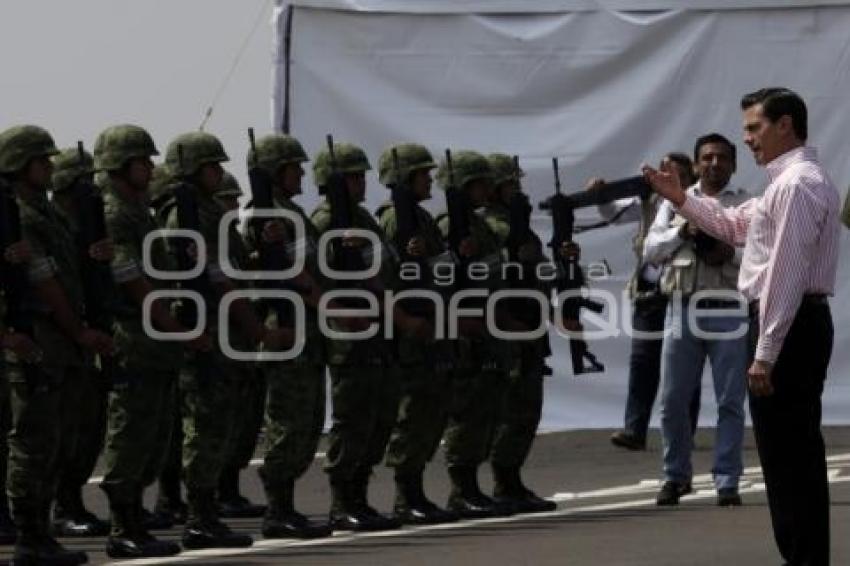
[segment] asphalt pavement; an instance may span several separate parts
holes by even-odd
[[[692,566],[777,565],[782,563],[772,540],[764,488],[751,435],[747,435],[744,453],[746,471],[742,480],[743,507],[717,508],[710,478],[713,429],[700,430],[694,455],[695,491],[674,508],[656,508],[653,498],[659,486],[660,440],[654,431],[647,452],[629,452],[614,447],[607,441],[611,431],[572,431],[539,435],[525,473],[527,482],[538,494],[556,499],[559,508],[552,513],[476,521],[367,534],[337,533],[332,538],[314,541],[263,540],[259,532],[260,520],[232,520],[231,527],[256,536],[254,547],[232,551],[191,551],[166,561],[144,560],[120,562],[124,564],[230,564],[365,565],[513,566],[518,565],[649,565]],[[825,430],[829,459],[832,502],[833,565],[850,564],[850,543],[845,535],[850,518],[850,428],[832,428]],[[328,512],[329,490],[321,465],[323,457],[321,451],[307,475],[299,482],[297,504],[302,511],[317,518]],[[370,500],[381,510],[390,510],[394,493],[391,473],[380,467],[370,488]],[[441,456],[429,467],[425,488],[436,501],[444,503],[450,487]],[[101,539],[64,540],[69,547],[88,551],[92,565],[107,563]],[[253,468],[242,473],[243,493],[254,501],[262,500],[262,491]],[[94,483],[86,488],[86,501],[100,514],[106,514],[106,501]],[[179,541],[179,528],[156,534]],[[482,486],[491,488],[489,469],[482,469]],[[0,548],[0,561],[8,558],[11,548]],[[151,504],[156,490],[149,490],[147,500]]]

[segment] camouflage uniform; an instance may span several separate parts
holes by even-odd
[[[295,482],[307,471],[314,460],[324,424],[326,400],[326,366],[324,341],[318,325],[317,311],[306,304],[304,332],[306,339],[303,351],[294,360],[264,365],[267,388],[267,400],[265,410],[265,459],[259,471],[270,506],[263,524],[263,534],[268,538],[286,537],[313,538],[330,535],[328,527],[314,524],[294,509]],[[287,188],[279,185],[276,177],[286,167],[300,167],[308,158],[301,145],[295,138],[282,135],[270,135],[259,139],[247,159],[249,168],[258,167],[271,178],[275,208],[292,212],[299,217],[304,228],[303,241],[297,241],[293,223],[285,219],[280,220],[286,231],[285,239],[289,260],[299,252],[305,255],[305,271],[316,285],[324,285],[318,266],[316,254],[319,234],[303,209],[293,201]],[[274,309],[269,309],[266,322],[269,328],[292,325],[291,321],[280,321]],[[252,248],[258,249],[255,231],[250,229],[247,233]]]
[[[49,512],[58,479],[58,467],[63,446],[62,411],[62,383],[67,380],[79,380],[84,368],[83,356],[77,343],[60,328],[31,284],[25,299],[25,307],[33,316],[33,338],[43,352],[41,363],[30,365],[22,364],[12,352],[5,351],[6,373],[10,390],[11,430],[8,436],[9,455],[6,489],[17,530],[16,559],[47,563],[52,559],[66,558],[72,563],[84,563],[86,553],[68,553],[49,537]],[[54,279],[64,292],[68,304],[77,316],[83,315],[83,298],[76,252],[70,232],[49,202],[45,192],[35,191],[24,197],[17,193],[23,236],[32,248],[32,258],[28,266],[28,275],[32,285]],[[24,170],[33,159],[58,154],[53,141],[47,132],[37,126],[15,126],[0,133],[0,174],[13,175]],[[13,190],[19,182],[14,179]]]
[[[104,174],[98,178],[104,197],[106,229],[115,246],[111,264],[116,290],[114,321],[115,350],[111,388],[108,399],[106,442],[103,455],[104,479],[100,486],[108,495],[111,515],[111,531],[106,553],[114,557],[171,555],[180,550],[173,543],[159,542],[147,535],[141,522],[143,491],[159,473],[169,443],[177,373],[179,369],[182,348],[179,343],[161,341],[150,337],[143,327],[141,307],[123,286],[145,278],[155,289],[171,289],[173,284],[153,280],[146,274],[143,256],[143,242],[146,236],[160,228],[152,216],[145,200],[129,199],[119,191],[110,175]],[[148,133],[136,125],[119,125],[105,129],[98,137],[94,150],[95,168],[105,173],[117,174],[134,159],[147,159],[159,153]],[[154,239],[151,249],[152,267],[161,270],[174,269],[164,239]]]
[[[373,467],[382,460],[395,421],[398,401],[397,385],[388,369],[390,349],[381,327],[375,337],[365,341],[328,340],[328,362],[331,376],[332,424],[329,434],[325,470],[329,477],[333,493],[331,521],[336,527],[368,530],[397,527],[398,523],[382,517],[367,504],[368,483]],[[361,173],[372,168],[362,150],[349,144],[336,144],[335,151],[337,172],[342,175]],[[325,149],[317,155],[314,165],[314,178],[321,192],[332,190],[328,186],[332,171],[329,153]],[[372,216],[361,206],[354,204],[351,211],[353,227],[375,233],[384,241],[383,231]],[[313,212],[311,219],[320,235],[332,228],[331,203],[326,199]],[[389,257],[382,257],[380,278],[382,286],[391,288],[395,270]],[[351,288],[351,284],[338,283],[334,288]],[[344,331],[331,321],[331,328]],[[388,251],[388,247],[383,245],[381,250]]]
[[[86,354],[84,371],[79,374],[77,379],[69,379],[63,382],[62,420],[64,433],[67,439],[64,443],[60,466],[61,470],[54,512],[54,525],[58,532],[65,536],[100,536],[108,533],[108,526],[86,510],[82,500],[82,489],[92,474],[104,442],[108,388],[100,372],[95,356]],[[67,148],[53,158],[54,170],[52,179],[53,203],[59,216],[64,220],[75,240],[79,238],[79,225],[72,190],[74,183],[81,177],[93,174],[93,158],[86,152],[81,157],[78,148]],[[103,288],[102,293],[109,292]]]
[[[211,352],[200,353],[186,350],[179,381],[182,406],[183,432],[182,467],[190,514],[183,535],[183,547],[248,546],[252,543],[251,537],[233,534],[219,519],[214,496],[230,448],[235,440],[234,427],[237,411],[242,408],[236,404],[237,384],[244,363],[226,357],[216,340]],[[228,282],[219,262],[218,230],[225,211],[214,197],[192,181],[198,171],[206,164],[216,164],[229,160],[221,144],[213,135],[200,132],[179,135],[169,145],[166,152],[166,163],[171,174],[188,182],[196,200],[200,234],[207,246],[205,276],[212,285]],[[243,240],[231,230],[229,241],[229,261],[234,268],[244,268],[248,259]],[[208,295],[205,299],[207,315],[206,331],[211,336],[218,335],[218,297]],[[232,320],[229,324],[231,346],[238,350],[246,350],[246,342],[236,324]],[[165,211],[167,229],[180,228],[177,205]]]
[[[8,444],[7,439],[11,424],[11,419],[9,399],[9,386],[6,376],[3,357],[0,355],[0,476],[5,487],[5,479],[7,475]],[[5,488],[0,491],[0,545],[13,544],[16,538],[14,526],[10,515]],[[0,339],[6,331],[4,324],[6,312],[5,296],[0,289]],[[0,255],[6,250],[0,249]]]
[[[526,512],[555,510],[555,504],[538,498],[521,484],[520,471],[531,449],[542,414],[545,360],[550,354],[548,336],[543,336],[539,340],[512,342],[514,357],[495,431],[490,458],[495,479],[494,495],[496,499],[514,504],[518,511]],[[503,201],[496,201],[485,209],[484,218],[504,249],[510,234],[510,210]],[[488,159],[494,172],[497,189],[506,183],[514,183],[518,191],[522,170],[517,170],[512,158],[503,154],[490,154]],[[546,287],[535,278],[534,267],[545,260],[542,241],[531,231],[530,235],[535,254],[534,259],[524,262],[523,277],[530,277],[529,281],[519,281],[516,288],[545,291]],[[538,307],[533,300],[520,298],[510,302],[512,315],[530,328],[538,328],[541,323]]]
[[[397,418],[387,449],[386,464],[395,470],[396,490],[394,513],[403,523],[420,524],[447,522],[455,517],[440,509],[425,497],[423,486],[424,469],[437,450],[448,419],[448,406],[451,396],[450,365],[436,365],[434,343],[402,334],[395,338],[397,362],[392,367],[393,380],[399,384],[400,394]],[[412,191],[410,180],[413,173],[424,170],[429,171],[437,166],[427,149],[417,144],[400,144],[384,151],[379,160],[380,179],[383,184],[396,190]],[[432,264],[445,256],[445,247],[435,221],[428,211],[416,203],[415,210],[418,233],[414,235],[424,241],[425,252],[418,264],[424,275],[419,282],[401,288],[417,288],[431,291],[438,290],[432,283]],[[398,241],[397,211],[391,199],[378,209],[377,216],[388,241],[395,247],[400,257],[405,257],[408,242]],[[434,316],[426,310],[422,312],[422,305],[408,302],[401,305],[417,315],[417,307],[433,324]],[[393,161],[393,150],[397,155],[399,170],[398,175],[404,180],[400,188],[395,186],[398,181]]]
[[[488,457],[502,401],[507,384],[510,354],[508,345],[492,336],[485,330],[483,335],[478,337],[460,336],[458,367],[453,376],[449,422],[444,435],[446,459],[453,486],[448,508],[464,516],[473,517],[500,515],[508,512],[483,494],[478,486],[477,469]],[[501,244],[484,218],[484,212],[480,207],[470,216],[470,236],[477,244],[477,254],[467,260],[488,265],[489,279],[475,284],[494,292],[502,285],[499,278],[501,269]],[[457,190],[468,191],[471,184],[476,181],[486,183],[489,191],[494,176],[487,159],[475,152],[461,151],[454,156],[453,167]],[[448,188],[448,173],[446,164],[442,162],[436,179],[444,188]],[[445,214],[438,217],[438,226],[446,239],[449,235],[449,216]]]
[[[236,412],[230,445],[219,480],[218,495],[219,512],[222,517],[261,517],[267,508],[263,505],[256,505],[239,493],[239,479],[240,471],[248,466],[255,450],[262,425],[266,394],[266,388],[262,370],[256,364],[241,363],[232,365],[237,374],[233,376],[236,391],[234,405],[243,408]],[[238,200],[243,194],[238,182],[232,174],[225,172],[220,186],[213,196],[224,211],[238,210]],[[234,223],[230,228],[230,239],[244,241],[242,236]]]

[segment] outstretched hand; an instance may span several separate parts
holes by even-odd
[[[678,207],[684,204],[686,198],[686,194],[682,188],[678,174],[670,167],[663,167],[659,171],[644,163],[642,168],[642,172],[646,180],[652,187],[654,191]]]

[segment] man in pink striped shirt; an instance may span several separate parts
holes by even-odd
[[[723,208],[717,201],[686,195],[673,172],[644,167],[644,174],[655,190],[674,204],[680,214],[718,238],[744,249],[738,282],[739,289],[750,302],[751,367],[748,371],[751,415],[766,485],[775,537],[782,557],[791,565],[820,565],[829,563],[829,500],[824,444],[821,432],[821,397],[833,343],[833,325],[826,297],[834,292],[840,229],[838,192],[817,159],[816,151],[807,145],[807,109],[801,97],[785,88],[766,88],[742,97],[744,141],[750,147],[758,164],[766,167],[770,182],[763,196],[737,207]]]

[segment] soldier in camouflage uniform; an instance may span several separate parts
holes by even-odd
[[[109,534],[109,526],[85,508],[82,497],[82,489],[93,472],[103,444],[106,420],[106,405],[109,386],[104,381],[95,358],[89,355],[85,360],[86,366],[78,381],[68,380],[63,383],[63,410],[68,413],[63,419],[68,425],[65,431],[68,438],[62,458],[60,483],[57,490],[53,521],[56,532],[63,536],[89,537]],[[53,203],[76,240],[80,231],[73,187],[82,178],[93,184],[94,169],[92,156],[86,152],[81,155],[77,147],[65,149],[53,158],[54,170],[52,178]]]
[[[512,505],[519,512],[541,512],[555,510],[556,504],[541,498],[522,484],[520,470],[530,451],[542,413],[545,360],[550,354],[548,334],[536,340],[518,341],[513,344],[514,357],[495,430],[490,458],[494,477],[494,499]],[[484,209],[484,219],[497,236],[502,247],[506,248],[511,230],[509,207],[514,194],[521,191],[520,179],[523,174],[509,155],[492,153],[488,158],[494,174],[494,191],[490,203]],[[539,290],[548,296],[547,287],[536,279],[536,265],[546,261],[543,251],[543,243],[533,232],[529,232],[530,241],[518,243],[517,257],[510,260],[520,262],[523,266],[521,279],[511,286],[518,289]],[[509,301],[512,315],[532,329],[546,323],[541,319],[539,308],[533,299],[517,298]]]
[[[508,345],[493,337],[480,323],[478,328],[460,336],[458,365],[452,379],[452,398],[448,425],[444,435],[446,459],[452,486],[447,508],[464,518],[476,518],[509,515],[514,507],[494,501],[481,492],[477,476],[478,467],[487,460],[501,403],[507,383],[510,360]],[[463,259],[459,268],[464,269],[470,262],[487,265],[488,279],[476,284],[490,291],[500,289],[501,247],[498,239],[484,219],[484,209],[492,189],[493,173],[489,163],[484,156],[472,151],[459,151],[453,157],[453,174],[456,190],[465,191],[474,210],[469,219],[471,239],[464,243],[463,249],[455,250]],[[438,171],[437,181],[445,189],[449,189],[450,179],[447,164],[442,162]],[[438,227],[445,238],[449,237],[450,225],[448,213],[438,216]],[[462,286],[472,286],[474,282],[468,280]]]
[[[7,438],[11,423],[9,392],[9,385],[5,375],[4,356],[0,355],[0,477],[4,486],[0,493],[0,545],[9,545],[14,544],[16,537],[15,528],[9,510],[5,489],[5,481],[7,473],[8,446]],[[2,288],[0,288],[0,352],[9,350],[22,359],[31,359],[39,354],[39,349],[29,336],[9,328],[5,325],[6,311],[6,301]],[[0,251],[3,255],[0,262],[4,261],[8,263],[29,263],[31,252],[26,242],[19,242],[9,247]],[[0,185],[0,190],[5,190],[4,186]]]
[[[423,488],[424,469],[436,452],[448,418],[448,404],[450,400],[450,364],[435,364],[436,355],[434,342],[402,334],[395,339],[397,362],[391,369],[392,379],[398,383],[401,391],[397,418],[387,450],[386,464],[394,469],[396,486],[394,514],[403,524],[433,524],[455,520],[457,516],[440,508],[425,496]],[[415,262],[423,273],[419,280],[402,288],[433,290],[433,265],[446,257],[446,250],[434,218],[418,203],[431,198],[432,172],[437,166],[429,151],[421,145],[407,143],[389,147],[379,158],[380,182],[390,189],[412,191],[411,199],[415,202],[416,234],[408,241],[400,241],[397,210],[392,199],[381,205],[376,214],[387,239],[404,262]],[[413,310],[434,320],[433,305],[415,299],[407,304]],[[399,171],[394,170],[393,150],[397,155]]]
[[[110,354],[113,340],[108,336],[82,324],[83,300],[77,253],[70,233],[48,200],[46,192],[52,172],[50,157],[58,153],[51,136],[42,128],[27,125],[12,127],[0,133],[0,172],[12,186],[20,209],[23,237],[32,247],[32,257],[28,265],[29,285],[24,307],[32,311],[34,339],[44,354],[38,363],[28,364],[9,351],[5,350],[6,372],[10,387],[12,426],[8,439],[9,447],[8,474],[6,487],[17,532],[14,561],[21,564],[82,564],[88,559],[85,552],[67,552],[49,533],[49,512],[58,478],[58,467],[62,446],[62,383],[67,379],[75,379],[84,368],[83,351]]]
[[[385,339],[383,329],[379,324],[378,333],[366,341],[336,339],[328,341],[333,413],[325,469],[329,476],[333,498],[330,516],[332,527],[344,530],[381,530],[401,526],[397,520],[381,515],[368,504],[367,491],[372,468],[382,460],[396,418],[398,401],[397,385],[388,369],[391,362],[390,343]],[[352,144],[336,144],[334,148],[336,163],[332,163],[329,151],[325,148],[317,155],[314,164],[314,179],[320,191],[326,198],[311,215],[319,235],[331,229],[333,221],[329,193],[335,175],[340,175],[341,189],[347,191],[350,202],[353,227],[375,233],[381,240],[381,271],[375,279],[356,283],[378,295],[394,286],[397,270],[389,256],[382,229],[375,220],[360,204],[365,198],[366,184],[365,173],[371,166],[364,152]],[[393,323],[407,333],[423,336],[432,335],[433,331],[425,319],[406,315],[403,309],[393,308]],[[363,243],[361,238],[345,236],[341,245],[359,251],[365,265],[370,265],[376,250]],[[363,301],[358,299],[350,303],[363,308]],[[352,288],[344,283],[336,283],[336,288]],[[331,320],[332,329],[346,331],[337,325]]]
[[[167,556],[178,553],[181,549],[175,543],[158,540],[149,534],[142,520],[142,495],[146,486],[153,482],[160,470],[169,441],[177,375],[182,349],[181,344],[154,339],[143,328],[142,304],[148,295],[158,289],[168,289],[171,285],[148,276],[143,256],[143,242],[148,235],[160,228],[149,211],[147,191],[153,167],[151,160],[158,152],[149,134],[142,128],[132,125],[118,125],[106,129],[98,136],[94,150],[94,164],[104,199],[107,232],[113,240],[114,254],[111,264],[116,290],[114,328],[116,348],[107,414],[107,434],[104,452],[104,479],[101,485],[109,500],[111,529],[106,548],[107,555],[117,558]],[[165,300],[153,302],[151,319],[159,331],[178,332],[187,330],[174,319]],[[164,241],[161,237],[153,241],[151,252],[152,267],[162,270],[173,268]],[[209,339],[204,337],[189,344],[194,348],[208,348]]]
[[[305,304],[305,345],[299,356],[290,361],[265,364],[264,369],[268,392],[265,410],[266,434],[266,452],[264,462],[258,471],[263,483],[269,507],[263,522],[262,531],[265,538],[317,538],[331,535],[331,529],[326,525],[314,523],[294,508],[295,482],[308,470],[314,459],[324,423],[326,395],[326,372],[324,342],[318,326],[317,308],[323,284],[316,257],[318,234],[306,213],[293,199],[302,193],[303,164],[308,158],[301,144],[293,137],[274,134],[259,139],[247,158],[248,168],[259,167],[268,175],[271,182],[275,208],[292,212],[300,218],[304,231],[301,241],[297,241],[294,223],[286,219],[263,221],[262,230],[253,221],[247,234],[252,249],[259,250],[258,234],[266,243],[285,242],[289,261],[299,252],[305,257],[304,271],[298,276]],[[291,320],[278,320],[277,309],[268,309],[266,323],[270,328],[293,325]]]
[[[227,518],[250,518],[263,516],[266,510],[265,505],[255,504],[239,493],[239,479],[240,471],[248,466],[254,453],[262,423],[266,392],[265,382],[260,368],[253,364],[242,363],[236,366],[235,370],[241,373],[235,377],[236,391],[235,405],[244,408],[237,413],[230,450],[220,477],[217,497],[220,516]],[[214,194],[214,198],[225,211],[239,210],[239,199],[243,194],[238,182],[232,174],[225,172],[220,186]],[[231,238],[241,239],[236,226],[231,225]]]
[[[183,546],[189,548],[238,547],[249,546],[254,542],[250,536],[235,533],[219,520],[215,494],[233,434],[235,411],[240,408],[235,403],[236,386],[234,381],[241,375],[238,365],[246,363],[232,360],[216,345],[212,351],[202,354],[189,354],[185,357],[180,377],[183,426],[183,473],[187,494],[189,514],[183,533]],[[219,301],[224,294],[237,289],[237,284],[224,273],[220,260],[219,228],[224,212],[213,196],[224,178],[221,163],[229,159],[220,142],[215,136],[200,131],[179,135],[169,145],[166,152],[166,164],[172,177],[179,180],[194,197],[201,236],[208,247],[203,276],[209,288],[205,301],[207,313],[207,332],[216,336],[219,327],[218,314]],[[261,346],[267,349],[279,349],[291,335],[281,330],[267,330],[257,318],[249,301],[240,298],[231,304],[228,320],[230,341],[233,348],[244,351]],[[230,264],[237,269],[246,267],[247,254],[241,238],[231,237],[228,242]],[[165,211],[167,229],[180,228],[180,211],[176,203]]]

